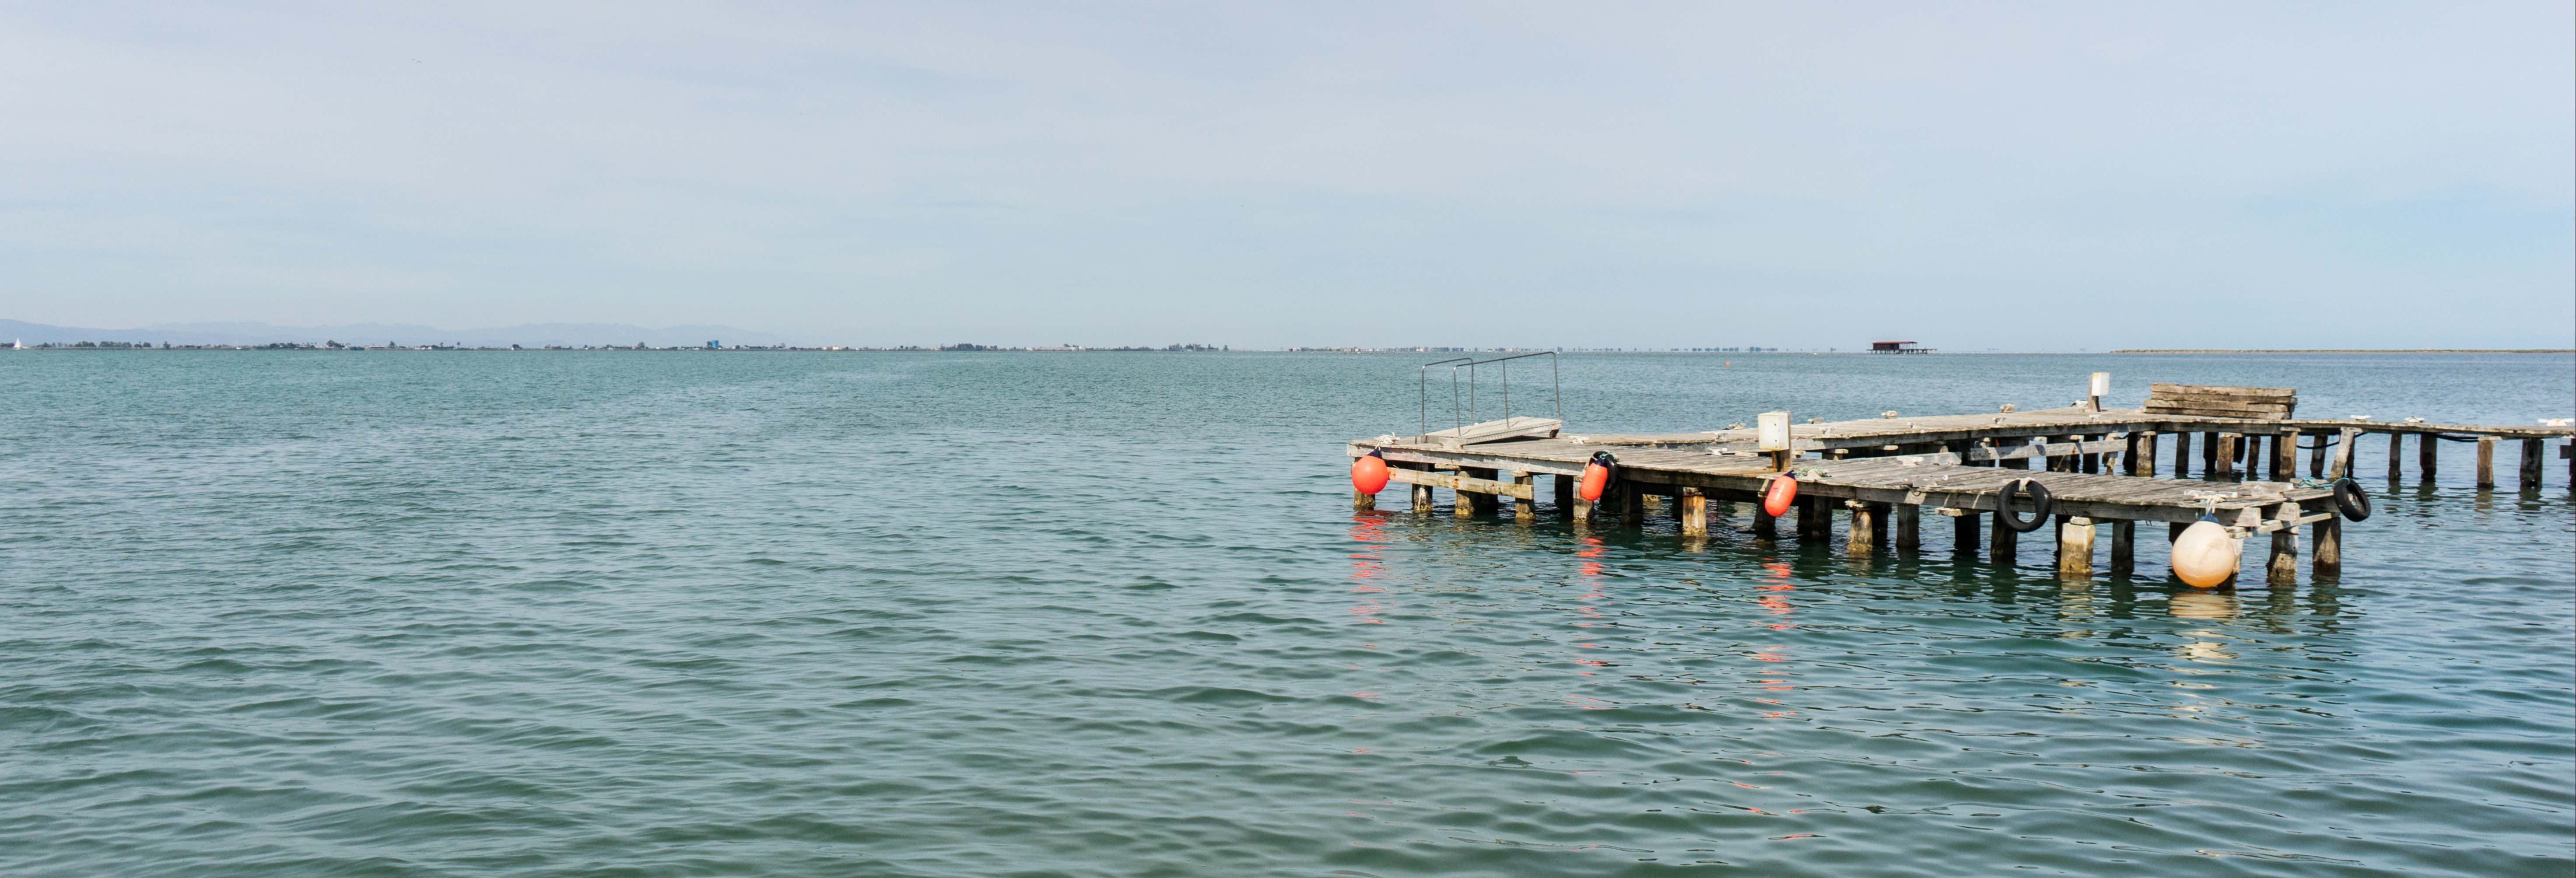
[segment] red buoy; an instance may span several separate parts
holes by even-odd
[[[1612,469],[1615,464],[1615,457],[1606,452],[1596,452],[1585,467],[1577,486],[1577,497],[1586,502],[1596,502],[1604,493],[1612,475]]]
[[[1763,500],[1763,511],[1774,518],[1787,514],[1797,494],[1797,480],[1793,473],[1781,473],[1773,478],[1765,488]]]
[[[1355,460],[1351,469],[1351,478],[1355,489],[1361,493],[1373,495],[1382,491],[1391,479],[1390,470],[1380,452],[1374,450]]]

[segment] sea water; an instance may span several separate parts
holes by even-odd
[[[1950,555],[1946,520],[1927,517],[1923,553],[1848,559],[1836,545],[1754,544],[1747,508],[1715,503],[1711,539],[1684,544],[1665,515],[1636,530],[1409,514],[1400,490],[1354,514],[1342,443],[1452,418],[1440,355],[1226,353],[62,352],[0,354],[0,871],[11,875],[1366,875],[2569,874],[2576,844],[2576,510],[2553,442],[2544,490],[2512,490],[2516,442],[2503,445],[2504,490],[2473,489],[2470,445],[2448,445],[2436,482],[2385,479],[2384,440],[2364,439],[2357,467],[2378,514],[2347,525],[2341,578],[2210,593],[2172,583],[2150,538],[2135,578],[2060,583],[2044,545],[2006,569]],[[2108,370],[2116,404],[2135,405],[2149,381],[2297,387],[2302,416],[2529,424],[2576,408],[2576,361],[2562,355],[1832,355],[1742,354],[1542,356],[1512,364],[1510,413],[1564,417],[1576,432],[1714,430],[1775,408],[1830,419],[2059,407]],[[1477,418],[1500,416],[1494,372],[1479,369]]]

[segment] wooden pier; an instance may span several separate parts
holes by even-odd
[[[1353,458],[1376,452],[1388,462],[1394,483],[1409,485],[1414,512],[1434,511],[1435,488],[1455,492],[1454,515],[1498,514],[1507,501],[1516,520],[1534,523],[1539,512],[1536,476],[1552,476],[1553,512],[1586,526],[1641,525],[1649,504],[1668,508],[1685,540],[1707,535],[1710,502],[1755,502],[1750,531],[1758,540],[1776,539],[1779,524],[1759,509],[1760,492],[1784,469],[1799,478],[1794,517],[1799,539],[1830,541],[1838,514],[1846,516],[1846,553],[1919,552],[1925,514],[1952,519],[1954,552],[1973,554],[1982,542],[1991,560],[2006,564],[2017,556],[2021,534],[2004,525],[1998,502],[2007,483],[2024,478],[2042,484],[2053,497],[2054,530],[2029,535],[2054,538],[2061,577],[2090,578],[2097,534],[2108,528],[2110,575],[2127,576],[2136,566],[2138,523],[2167,522],[2169,537],[2208,514],[2239,537],[2270,536],[2265,581],[2279,586],[2296,582],[2303,534],[2314,574],[2332,576],[2341,568],[2343,520],[2327,482],[2355,474],[2361,436],[2388,436],[2388,479],[2402,479],[2402,445],[2415,438],[2421,478],[2432,480],[2443,440],[2476,443],[2478,486],[2493,487],[2497,444],[2519,442],[2518,487],[2542,488],[2543,456],[2552,439],[2576,482],[2576,426],[2528,427],[2294,419],[2294,391],[2264,388],[2190,388],[2160,384],[2146,409],[2104,410],[2096,402],[2040,411],[1875,419],[1792,425],[1786,451],[1764,451],[1756,430],[1739,425],[1695,434],[1605,435],[1470,428],[1411,437],[1382,436],[1348,443]],[[1577,500],[1574,484],[1592,455],[1605,450],[1616,456],[1615,476],[1597,504]],[[1356,493],[1356,508],[1374,508],[1374,494]],[[2307,477],[2300,478],[2300,451],[2306,451]],[[2169,460],[2170,478],[2155,472]]]

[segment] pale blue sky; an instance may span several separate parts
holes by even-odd
[[[720,323],[827,343],[1117,343],[1846,346],[1896,336],[1947,348],[2576,346],[2576,21],[2564,0],[2505,4],[1224,5],[476,4],[0,4],[0,318],[103,327],[211,320],[483,326],[525,322]]]

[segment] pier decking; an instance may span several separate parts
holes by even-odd
[[[1981,541],[1997,562],[2015,557],[2019,534],[1998,522],[1980,537],[1984,519],[1997,517],[2005,485],[2020,478],[2038,482],[2053,495],[2060,574],[2090,577],[2097,526],[2111,527],[2110,573],[2124,576],[2135,567],[2137,522],[2167,522],[2172,533],[2207,514],[2240,536],[2271,535],[2264,577],[2273,584],[2295,583],[2301,533],[2308,534],[2314,572],[2328,576],[2340,571],[2342,518],[2324,481],[2353,474],[2359,436],[2389,435],[2389,478],[2399,478],[2405,437],[2418,437],[2420,473],[2431,480],[2440,440],[2477,442],[2479,486],[2492,487],[2496,444],[2507,439],[2520,442],[2519,488],[2540,488],[2547,441],[2576,438],[2576,427],[2529,427],[2187,415],[2078,406],[2037,411],[1874,419],[1793,425],[1786,455],[1757,450],[1757,432],[1742,425],[1698,433],[1629,435],[1571,433],[1470,444],[1434,436],[1383,436],[1349,443],[1352,457],[1378,452],[1390,465],[1395,483],[1409,484],[1415,512],[1431,511],[1436,487],[1455,491],[1458,516],[1495,512],[1507,498],[1517,519],[1533,522],[1538,512],[1535,476],[1552,475],[1555,512],[1587,525],[1606,515],[1575,497],[1574,484],[1593,453],[1608,450],[1617,458],[1616,477],[1597,505],[1628,526],[1642,523],[1648,498],[1668,498],[1684,539],[1707,534],[1708,501],[1753,501],[1783,467],[1798,475],[1797,532],[1801,538],[1830,537],[1837,508],[1850,514],[1846,552],[1920,549],[1920,520],[1926,509],[1954,521],[1954,550],[1972,553]],[[1775,539],[1776,523],[1757,508],[1751,530],[1758,539]],[[2154,473],[2167,436],[2172,437],[2171,479]],[[2193,434],[2200,434],[2200,479],[2191,475]],[[2576,461],[2564,443],[2558,451],[2576,481]],[[2241,460],[2244,481],[2213,481],[2208,476],[2235,476]],[[2298,477],[2301,450],[2308,451],[2308,478]],[[1357,494],[1355,506],[1373,509],[1373,495]]]

